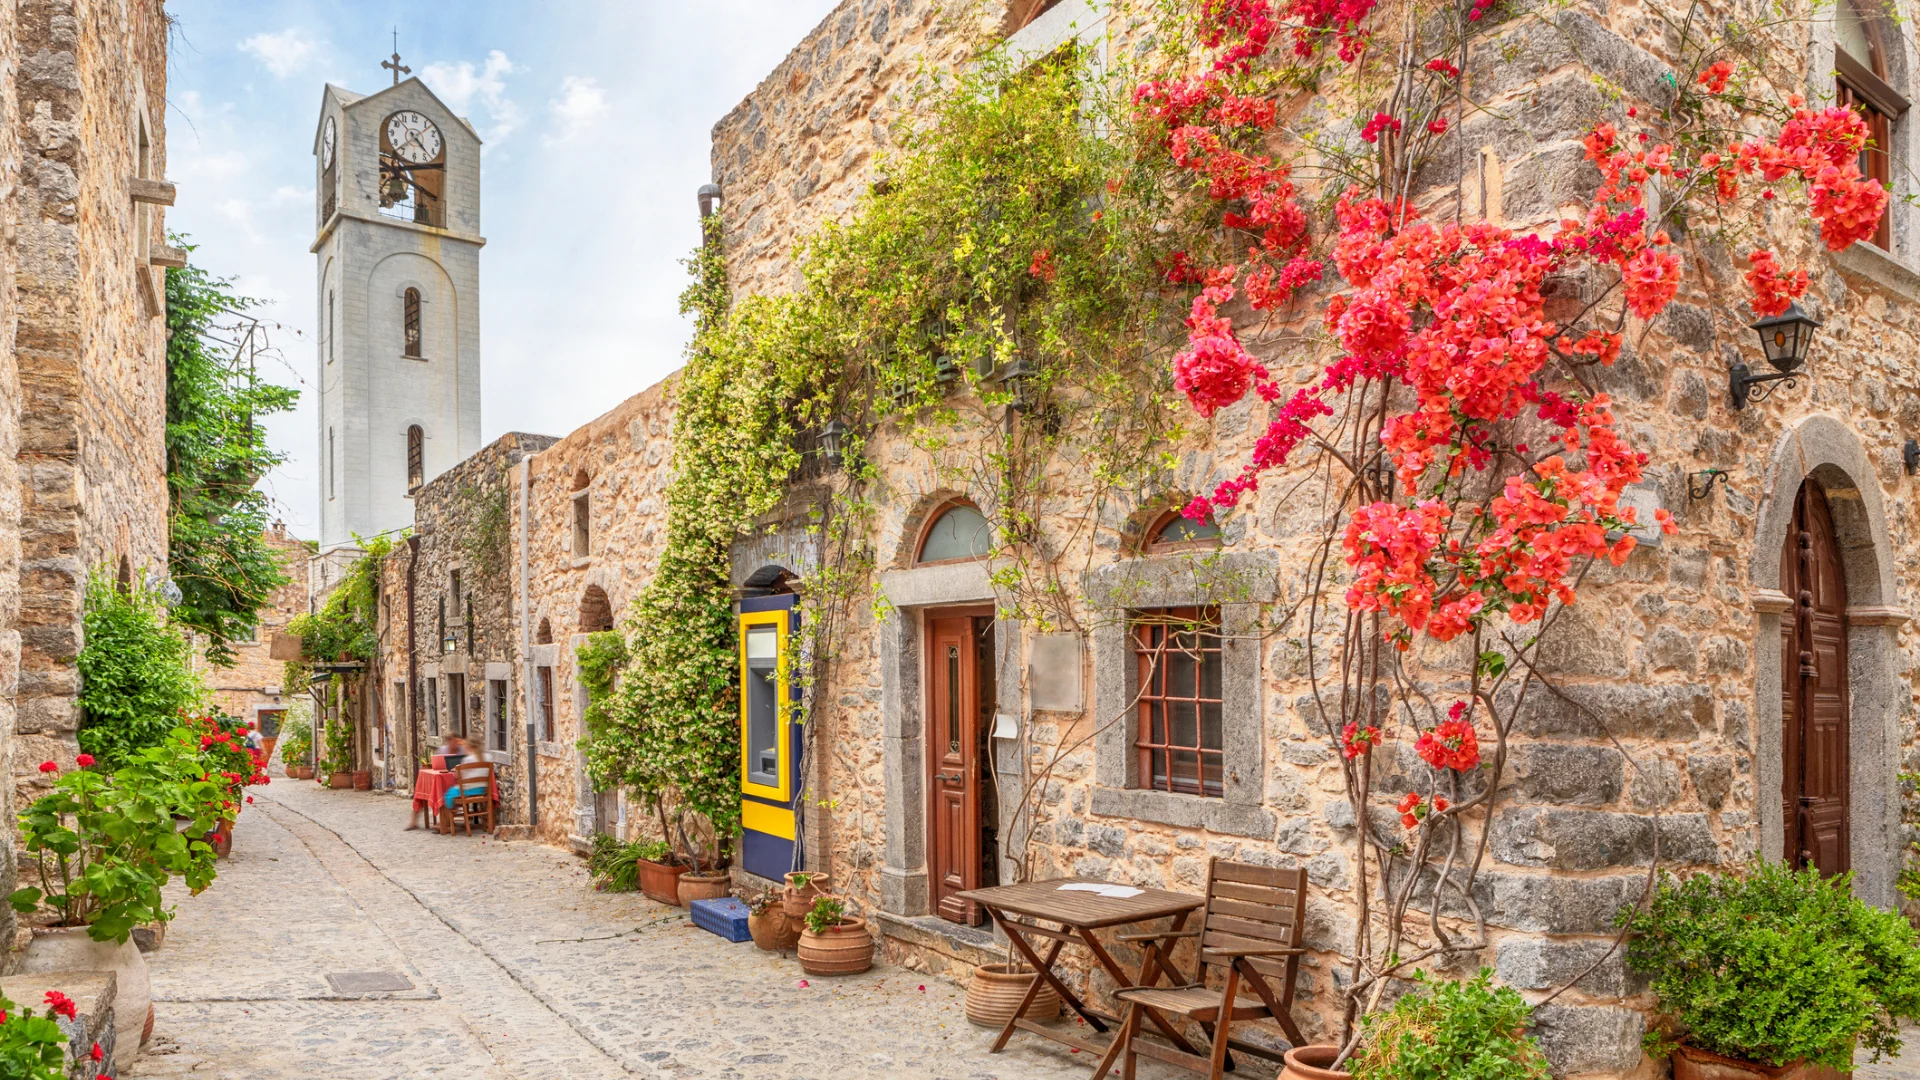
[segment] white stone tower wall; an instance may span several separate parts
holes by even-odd
[[[410,525],[415,517],[407,483],[407,429],[416,423],[424,430],[424,479],[430,480],[480,448],[479,248],[480,141],[465,123],[450,113],[418,80],[411,79],[365,99],[329,86],[315,135],[316,214],[324,208],[328,193],[319,153],[320,133],[330,115],[337,126],[337,211],[320,226],[317,256],[317,363],[321,393],[317,435],[320,458],[321,543],[323,550]],[[405,108],[433,119],[445,142],[444,229],[382,216],[378,204],[380,130],[388,117]],[[420,291],[422,346],[419,359],[404,355],[403,296],[408,287]]]

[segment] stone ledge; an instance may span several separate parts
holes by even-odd
[[[1920,299],[1920,273],[1900,258],[1869,243],[1860,242],[1841,251],[1831,253],[1832,262],[1844,272],[1866,278],[1909,299]]]
[[[66,1049],[69,1080],[90,1080],[112,1069],[119,1026],[115,1011],[117,980],[113,972],[88,971],[21,974],[0,978],[0,993],[23,1009],[41,1015],[45,1009],[45,993],[56,989],[71,998],[78,1008],[75,1019],[58,1018],[56,1022],[69,1039]],[[139,1041],[147,1017],[127,1018],[126,1037]],[[90,1061],[90,1048],[97,1042],[103,1050],[103,1062]]]
[[[1005,961],[1005,946],[997,933],[980,928],[968,927],[932,916],[903,916],[877,910],[868,913],[883,935],[911,946],[932,950],[959,962],[972,966]]]
[[[1132,819],[1271,841],[1279,825],[1273,814],[1262,807],[1230,802],[1220,799],[1141,789],[1130,789],[1095,786],[1092,792],[1090,812],[1094,815]]]

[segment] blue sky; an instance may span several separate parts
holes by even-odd
[[[368,93],[392,80],[378,65],[390,54],[396,25],[403,61],[485,138],[481,299],[484,441],[511,429],[562,435],[676,368],[687,330],[675,302],[685,279],[679,262],[698,240],[695,190],[709,178],[708,131],[835,6],[833,0],[485,0],[370,2],[306,0],[169,0],[178,24],[172,47],[167,123],[168,174],[180,191],[167,223],[199,245],[195,260],[262,301],[286,365],[265,369],[305,390],[302,411],[272,424],[270,438],[294,458],[263,482],[293,531],[311,539],[318,529],[313,374],[312,138],[324,82]]]

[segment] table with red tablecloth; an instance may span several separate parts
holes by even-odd
[[[417,773],[414,785],[412,802],[414,811],[427,810],[431,818],[436,818],[445,811],[446,793],[456,785],[457,771],[426,768],[421,768]],[[497,802],[499,795],[491,770],[488,775],[489,796]]]

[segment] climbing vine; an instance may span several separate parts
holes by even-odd
[[[348,660],[371,661],[378,651],[380,577],[383,561],[393,551],[394,539],[386,535],[369,539],[355,538],[363,553],[350,564],[336,587],[317,611],[297,616],[288,623],[288,633],[301,637],[302,658],[285,663],[284,686],[306,687],[312,664],[332,662],[344,655]]]

